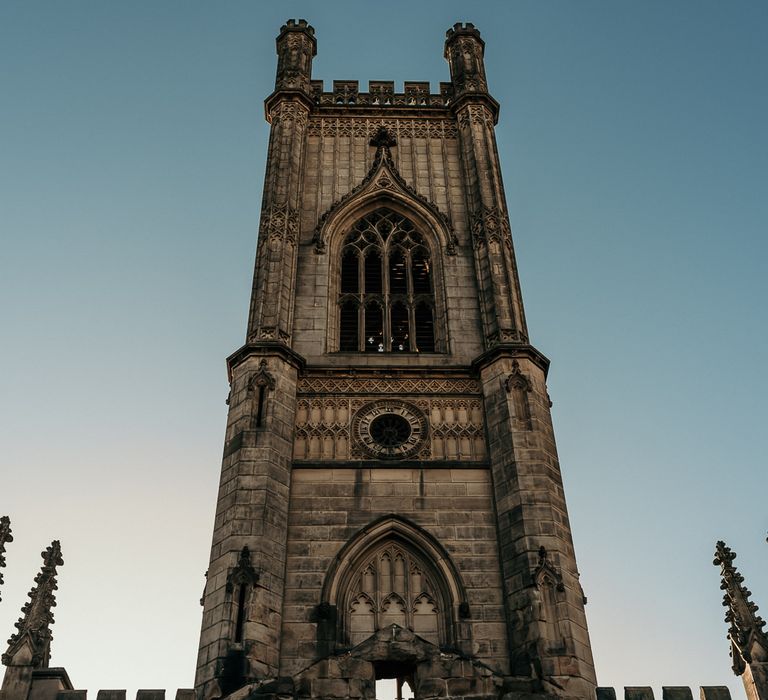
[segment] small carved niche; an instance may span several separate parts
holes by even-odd
[[[267,402],[266,400],[268,391],[274,390],[275,386],[275,380],[271,373],[267,369],[268,365],[266,359],[262,358],[260,362],[259,368],[251,377],[248,384],[248,393],[251,404],[251,429],[259,429],[265,426]]]
[[[234,628],[230,641],[238,645],[243,643],[248,608],[255,584],[258,580],[258,574],[252,565],[250,552],[248,547],[244,546],[239,556],[237,564],[228,574],[226,585],[226,592],[232,606],[232,621]]]
[[[532,390],[532,384],[526,375],[521,372],[518,361],[514,360],[512,367],[512,371],[507,378],[505,382],[506,391],[511,395],[514,413],[513,418],[517,427],[527,430],[532,430],[532,422],[530,406],[529,395]]]
[[[565,637],[561,625],[561,618],[558,608],[558,604],[564,597],[565,588],[563,582],[562,575],[550,560],[546,548],[541,546],[538,553],[539,561],[537,566],[533,573],[533,580],[538,597],[537,616],[540,628],[541,640],[544,649],[549,653],[559,654],[565,652]]]

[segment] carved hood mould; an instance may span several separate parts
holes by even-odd
[[[410,209],[422,214],[430,222],[437,233],[441,234],[447,255],[455,255],[458,240],[448,216],[444,213],[432,202],[407,183],[397,169],[390,150],[397,143],[393,133],[382,125],[369,143],[377,148],[373,163],[368,173],[358,185],[331,206],[320,218],[314,232],[313,240],[316,252],[320,254],[325,253],[327,242],[327,232],[335,220],[351,208],[357,210],[365,201],[383,198],[400,202]]]

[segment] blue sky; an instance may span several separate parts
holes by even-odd
[[[741,697],[740,681],[730,672],[717,570],[710,564],[716,538],[729,542],[758,604],[768,607],[768,565],[765,444],[768,386],[766,367],[766,223],[768,219],[768,93],[765,89],[767,5],[761,2],[387,2],[47,2],[6,0],[0,7],[0,237],[0,398],[0,511],[12,515],[14,531],[0,606],[0,634],[10,634],[48,541],[61,538],[63,557],[52,664],[67,666],[77,687],[188,687],[192,682],[200,622],[198,601],[207,562],[225,418],[227,388],[224,358],[244,340],[268,129],[261,106],[275,79],[274,37],[287,17],[306,17],[317,30],[318,48],[313,77],[331,80],[448,80],[442,49],[444,31],[457,20],[474,21],[484,36],[489,87],[503,107],[497,133],[532,342],[552,360],[549,389],[600,684],[609,685],[677,685],[728,684]]]

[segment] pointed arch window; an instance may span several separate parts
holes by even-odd
[[[429,248],[421,235],[407,218],[386,208],[380,208],[360,219],[346,237],[341,252],[339,296],[339,350],[358,352],[435,352],[437,344],[435,333],[435,297]]]
[[[363,642],[377,630],[386,628],[394,624],[413,631],[431,643],[438,645],[446,642],[447,628],[445,617],[448,605],[435,577],[418,555],[397,541],[387,541],[361,560],[353,572],[343,605],[344,612],[342,636],[351,647]]]

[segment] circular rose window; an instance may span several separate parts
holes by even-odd
[[[407,441],[411,434],[411,427],[409,421],[400,415],[394,414],[385,414],[377,417],[372,420],[370,426],[370,436],[380,445],[386,447],[396,447],[401,445]]]
[[[362,407],[355,415],[352,422],[352,431],[354,440],[363,451],[369,455],[381,459],[402,459],[414,456],[421,448],[429,431],[426,417],[416,406],[402,401],[391,400],[372,403]]]

